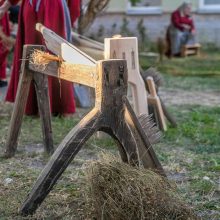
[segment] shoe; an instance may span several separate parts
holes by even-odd
[[[0,80],[0,87],[5,87],[9,84],[8,83],[7,81]]]

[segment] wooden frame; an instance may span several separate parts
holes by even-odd
[[[45,198],[61,175],[80,150],[86,141],[97,131],[103,131],[107,133],[116,141],[122,160],[133,165],[138,165],[140,161],[144,167],[153,169],[163,175],[165,175],[164,171],[156,156],[151,144],[127,99],[127,80],[128,78],[126,60],[104,60],[98,62],[96,68],[96,75],[93,79],[94,81],[96,98],[95,103],[95,107],[73,128],[60,144],[48,163],[40,175],[32,190],[25,201],[21,208],[21,213],[25,215],[33,213]],[[54,60],[43,70],[37,66],[28,65],[28,68],[32,71],[48,75],[49,72],[59,73],[59,67]],[[67,66],[73,64],[65,63]],[[54,76],[60,77],[56,73]],[[92,66],[90,70],[94,70]],[[81,82],[83,85],[83,80]]]

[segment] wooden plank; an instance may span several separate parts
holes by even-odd
[[[76,64],[72,64],[65,62],[60,63],[55,61],[52,61],[44,67],[36,65],[31,62],[30,62],[28,66],[31,71],[33,71],[52,76],[65,80],[72,82],[78,83],[84,85],[95,88],[95,85],[96,67],[94,67],[86,65]]]
[[[37,48],[36,47],[28,46],[24,46],[23,49],[22,61],[23,60],[21,67],[21,72],[19,81],[18,86],[15,102],[12,114],[9,128],[6,142],[5,157],[8,158],[14,156],[15,153],[17,149],[17,142],[21,127],[23,117],[27,100],[32,79],[32,75],[28,69],[26,69],[28,62],[29,55],[33,52],[33,48]],[[42,46],[38,46],[37,49],[42,49]]]
[[[97,60],[103,60],[104,58],[104,51],[102,50],[98,50],[93,48],[82,46],[78,46],[79,49],[95,59],[95,60],[99,61]]]
[[[128,68],[128,82],[129,82],[131,86],[135,112],[138,114],[136,115],[144,114],[148,114],[147,95],[144,82],[142,77],[141,76],[139,68],[138,47],[138,42],[136,37],[118,37],[116,38],[106,38],[104,43],[105,47],[105,59],[126,59]]]
[[[71,33],[72,37],[73,45],[74,43],[77,47],[79,46],[95,49],[102,51],[104,51],[104,44],[97,41],[91,39],[85,36],[84,36],[72,31]]]
[[[200,48],[202,46],[199,44],[194,44],[192,45],[184,45],[184,48],[189,49]]]
[[[54,150],[53,143],[52,130],[51,121],[50,104],[49,106],[50,99],[49,101],[48,84],[48,79],[47,75],[45,75],[35,72],[33,75],[34,82],[36,94],[37,94],[38,107],[41,121],[41,125],[42,129],[44,146],[45,150],[48,154],[52,154]]]
[[[73,64],[94,65],[92,66],[95,66],[96,62],[95,60],[74,46],[51,30],[39,23],[36,24],[36,29],[40,32],[41,32],[45,41],[45,43],[48,49],[55,54],[60,57],[64,60],[69,62]]]

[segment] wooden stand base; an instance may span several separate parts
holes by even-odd
[[[200,44],[196,44],[192,45],[185,45],[182,47],[181,54],[182,57],[185,57],[189,55],[198,55],[200,54],[200,50],[201,46]]]

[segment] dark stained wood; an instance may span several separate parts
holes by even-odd
[[[33,80],[35,85],[38,101],[38,105],[42,123],[41,122],[45,150],[48,154],[53,152],[53,142],[52,135],[51,120],[49,103],[47,76],[45,75],[34,73],[28,68],[29,64],[29,59],[34,50],[38,49],[39,50],[45,50],[45,46],[29,45],[25,45],[23,48],[23,55],[22,59],[23,61],[21,67],[21,74],[19,80],[18,88],[14,106],[12,114],[9,128],[6,143],[5,157],[8,158],[13,157],[17,149],[17,142],[19,135],[22,123],[24,113],[29,91],[31,81]]]
[[[138,147],[137,143],[142,142],[146,149],[149,149],[145,152],[150,162],[144,167],[155,169],[164,174],[163,170],[141,126],[126,97],[127,91],[127,66],[125,60],[109,60],[107,61],[99,61],[97,65],[97,73],[95,86],[96,99],[95,106],[69,133],[60,144],[48,163],[40,175],[33,188],[22,206],[20,211],[22,215],[32,214],[43,201],[53,187],[56,182],[79,151],[87,140],[97,131],[103,131],[112,136],[118,145],[122,160],[133,165],[139,165],[138,156]],[[131,128],[130,120],[133,124],[133,128]],[[138,138],[142,140],[137,141]],[[130,114],[126,114],[127,111]],[[136,133],[133,132],[135,129]],[[138,132],[139,136],[136,135]]]
[[[37,96],[38,106],[41,122],[42,131],[43,135],[44,146],[45,150],[48,154],[52,154],[54,150],[53,143],[52,130],[51,121],[51,117],[49,101],[48,84],[48,77],[49,76],[38,73],[33,73],[33,76],[35,88]]]
[[[131,125],[135,131],[136,136],[136,140],[138,144],[138,147],[141,158],[140,158],[145,168],[150,168],[160,173],[161,175],[166,176],[164,171],[153,149],[153,147],[148,138],[144,132],[142,127],[135,114],[126,96],[124,96],[123,99],[124,102],[127,110],[128,112],[127,117],[127,121],[130,121]]]
[[[86,115],[80,122],[80,123],[75,126],[64,139],[59,146],[52,156],[50,160],[46,166],[41,173],[28,197],[21,207],[21,213],[25,215],[31,214],[35,211],[45,198],[52,188],[61,175],[79,151],[83,145],[92,135],[97,129],[99,125],[100,121],[99,117],[100,113],[98,109],[94,109]]]
[[[30,84],[32,80],[32,75],[28,69],[26,68],[28,64],[28,59],[30,55],[33,51],[33,47],[29,46],[24,46],[23,51],[23,55],[22,57],[23,61],[21,67],[21,71],[20,78],[17,91],[14,107],[12,114],[9,128],[6,142],[5,157],[8,158],[14,156],[15,153],[17,149],[17,142],[20,131],[21,126],[24,113],[27,100],[29,92]],[[38,46],[37,49],[42,49],[42,46]]]

